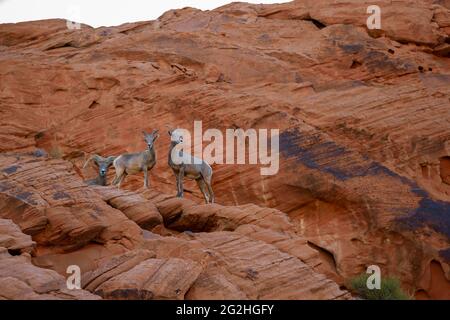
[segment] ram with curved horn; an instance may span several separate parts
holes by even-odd
[[[85,163],[83,167],[85,169],[90,162],[94,162],[98,168],[99,172],[98,171],[98,176],[94,179],[93,179],[86,181],[87,184],[92,185],[97,185],[106,186],[107,184],[107,172],[109,168],[113,163],[116,158],[116,157],[112,156],[105,158],[96,154],[90,157]]]

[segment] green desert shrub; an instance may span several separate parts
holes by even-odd
[[[407,300],[411,299],[402,289],[399,280],[393,277],[387,277],[381,278],[381,289],[372,289],[372,290],[367,287],[367,280],[370,274],[364,273],[353,278],[349,281],[348,285],[351,291],[358,295],[360,298],[368,300]]]

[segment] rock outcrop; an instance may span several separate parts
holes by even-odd
[[[120,211],[108,206],[98,194],[87,186],[75,172],[70,162],[59,160],[52,160],[25,155],[0,154],[0,191],[1,205],[0,218],[10,219],[21,228],[24,233],[32,236],[37,245],[51,247],[57,252],[71,251],[81,247],[92,241],[100,243],[114,242],[114,245],[130,249],[142,238],[142,232],[138,225],[129,219]]]
[[[23,234],[20,228],[10,220],[4,219],[0,219],[0,247],[7,249],[10,253],[17,254],[26,253],[31,254],[34,249],[35,243],[32,239],[31,236]]]
[[[7,249],[0,247],[0,299],[15,300],[24,300],[28,299],[37,300],[94,300],[101,298],[84,290],[69,290],[66,284],[66,280],[63,276],[52,270],[45,269],[34,266],[31,262],[31,256],[28,254],[23,254],[19,256],[15,255],[11,255]]]
[[[402,1],[301,1],[272,5],[234,3],[208,12],[190,8],[168,11],[157,20],[109,27],[68,30],[64,20],[51,20],[0,25],[0,246],[12,254],[30,254],[35,267],[51,269],[65,276],[68,263],[81,266],[86,290],[105,298],[191,299],[216,298],[320,298],[327,299],[348,298],[345,281],[375,264],[381,267],[383,274],[398,277],[406,291],[417,298],[450,298],[450,142],[449,121],[450,91],[450,3],[444,0]],[[141,131],[157,128],[164,133],[166,125],[192,129],[194,120],[203,120],[203,128],[280,129],[280,170],[275,176],[260,176],[260,165],[214,165],[213,185],[218,205],[203,205],[201,194],[194,182],[185,183],[186,199],[175,199],[175,177],[165,161],[170,142],[166,133],[155,143],[159,161],[150,173],[151,190],[142,190],[142,176],[128,176],[121,189],[87,186],[82,180],[97,176],[93,169],[81,169],[85,160],[92,152],[106,156],[146,149]],[[368,5],[378,5],[381,10],[381,30],[367,30]],[[34,288],[23,288],[33,298]]]
[[[4,199],[0,224],[2,235],[0,239],[4,260],[0,260],[0,281],[14,281],[14,290],[2,292],[2,297],[9,299],[45,299],[49,298],[86,299],[90,298],[121,299],[277,299],[285,298],[300,299],[349,299],[351,295],[328,276],[322,273],[319,253],[308,245],[306,240],[296,235],[294,226],[287,215],[275,209],[263,208],[253,205],[231,206],[197,204],[193,200],[176,198],[151,190],[143,190],[139,193],[110,187],[90,186],[84,183],[70,162],[26,154],[5,153],[0,156],[1,194]],[[82,290],[67,290],[63,281],[69,267],[74,265],[80,268]],[[16,279],[11,279],[14,265],[17,269]],[[31,273],[36,273],[36,280],[30,280]],[[38,215],[40,219],[26,219]]]

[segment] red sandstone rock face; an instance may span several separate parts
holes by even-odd
[[[0,219],[0,246],[8,250],[13,253],[26,253],[30,254],[34,251],[35,242],[31,240],[31,236],[23,234],[19,227],[10,220]]]
[[[75,299],[86,300],[95,300],[101,298],[84,290],[68,290],[65,279],[55,271],[36,267],[31,263],[29,255],[15,256],[11,256],[5,248],[0,248],[0,280],[1,288],[0,299],[12,299],[55,300],[66,299],[71,300]]]
[[[25,154],[2,154],[0,161],[2,195],[6,198],[2,210],[3,217],[13,220],[0,219],[0,244],[4,253],[0,262],[0,280],[6,284],[15,280],[13,288],[1,293],[6,299],[42,299],[51,298],[86,299],[101,297],[107,299],[294,299],[350,299],[350,294],[331,279],[335,273],[324,275],[319,253],[309,246],[307,240],[298,236],[288,216],[276,209],[262,208],[255,205],[231,206],[197,204],[192,200],[175,198],[150,190],[143,190],[140,194],[109,187],[86,186],[74,172],[70,162]],[[80,266],[82,288],[96,295],[90,295],[85,291],[74,291],[66,289],[62,276],[67,276],[67,268],[72,265]],[[41,215],[38,225],[25,224],[27,210]],[[37,274],[36,285],[27,286],[32,269]],[[12,280],[12,265],[16,266],[18,273]],[[52,179],[38,179],[52,174]],[[9,163],[13,158],[15,163],[13,169]],[[30,235],[22,233],[20,226]],[[22,256],[12,258],[10,254]]]
[[[338,287],[373,263],[380,266],[383,273],[399,277],[405,290],[419,298],[450,298],[450,223],[449,146],[450,66],[449,58],[450,8],[448,1],[341,1],[333,5],[323,1],[297,1],[280,5],[233,4],[207,12],[189,8],[167,12],[157,20],[108,28],[67,30],[65,21],[54,20],[0,25],[0,214],[6,235],[0,238],[0,246],[16,252],[30,252],[35,266],[52,269],[65,276],[66,263],[80,264],[83,273],[97,275],[84,288],[106,298],[300,298],[342,299],[348,294]],[[280,171],[276,176],[261,177],[258,165],[215,165],[213,182],[218,204],[205,206],[195,183],[185,183],[187,199],[175,199],[175,177],[166,162],[169,143],[165,125],[192,128],[194,120],[203,120],[203,128],[280,128]],[[151,190],[142,190],[143,175],[127,176],[121,192],[111,188],[89,187],[82,182],[98,175],[94,168],[80,169],[89,154],[114,155],[146,149],[141,131],[158,128],[163,134],[156,144],[158,163],[150,173]],[[375,32],[366,30],[367,6],[374,4],[381,6],[382,30]],[[164,276],[173,280],[154,286],[151,279]],[[33,239],[20,235],[12,222]],[[244,258],[258,255],[252,264]],[[168,266],[160,272],[155,272],[155,266]],[[140,285],[130,287],[125,284],[134,281]]]
[[[94,190],[89,189],[75,173],[71,164],[66,161],[37,158],[28,155],[16,156],[1,154],[0,159],[0,187],[3,206],[0,217],[10,219],[20,227],[24,233],[31,235],[38,245],[52,248],[56,251],[69,251],[83,246],[92,241],[103,243],[111,241],[126,248],[131,248],[142,239],[140,228],[120,211],[108,206]]]
[[[153,203],[138,195],[132,192],[121,191],[114,187],[107,188],[98,186],[93,188],[101,195],[103,200],[111,206],[121,211],[131,220],[144,229],[149,230],[163,223],[163,219],[159,211]]]

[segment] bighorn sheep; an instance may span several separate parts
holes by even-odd
[[[211,184],[213,171],[210,165],[203,160],[199,159],[176,148],[178,144],[183,143],[183,138],[182,131],[179,129],[168,131],[171,141],[168,158],[168,164],[172,169],[176,177],[177,185],[177,197],[183,197],[183,181],[184,177],[196,180],[197,183],[205,199],[205,203],[214,203],[214,195]],[[173,159],[175,155],[178,159]]]
[[[89,162],[94,161],[94,163],[98,166],[99,172],[97,178],[86,181],[87,185],[97,185],[106,186],[107,184],[107,172],[109,168],[113,163],[113,161],[117,158],[113,156],[107,157],[109,158],[104,158],[96,154],[92,156],[85,162],[83,168],[86,168]]]
[[[158,131],[159,130],[155,130],[150,134],[143,132],[145,141],[147,142],[148,150],[138,153],[125,154],[121,155],[114,160],[113,164],[115,168],[116,172],[116,176],[112,183],[114,185],[118,185],[119,189],[126,175],[131,174],[135,174],[144,171],[144,187],[148,189],[148,171],[152,169],[156,163],[156,153],[154,149],[154,143],[159,136]]]

